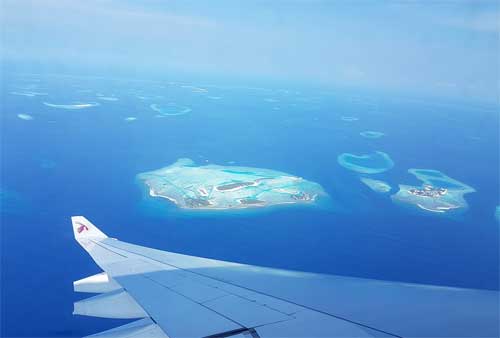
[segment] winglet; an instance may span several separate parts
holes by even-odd
[[[87,238],[103,239],[108,237],[94,225],[88,220],[82,216],[72,216],[72,222],[74,234],[76,240]]]

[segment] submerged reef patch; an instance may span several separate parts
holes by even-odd
[[[341,120],[347,122],[351,122],[358,121],[359,119],[359,118],[351,116],[343,116],[342,115]]]
[[[45,169],[52,169],[56,168],[57,164],[54,160],[48,159],[41,159],[39,162],[40,168]]]
[[[366,138],[377,139],[375,138],[380,138],[385,135],[383,132],[373,131],[362,131],[364,132],[360,132],[360,135]]]
[[[0,188],[0,203],[1,207],[0,210],[0,214],[11,215],[21,215],[27,213],[31,209],[30,205],[26,199],[19,193],[15,191],[1,187]]]
[[[120,100],[116,97],[110,96],[111,97],[103,96],[99,96],[97,97],[99,100],[108,101],[117,101]]]
[[[172,165],[156,170],[138,174],[137,178],[149,187],[149,196],[164,198],[172,202],[177,206],[184,209],[195,209],[216,210],[254,208],[285,204],[312,204],[321,196],[327,195],[319,184],[282,172],[266,169],[248,167],[226,166],[214,165],[196,166],[191,159],[180,159]]]
[[[360,178],[360,180],[371,189],[376,192],[381,193],[385,193],[389,192],[392,188],[389,184],[383,181],[364,177]]]
[[[62,104],[55,104],[47,102],[43,102],[43,104],[49,107],[61,109],[75,110],[89,108],[94,107],[99,105],[99,103],[95,102],[86,103],[82,103]]]
[[[419,180],[423,182],[422,186],[399,185],[399,191],[390,197],[395,202],[413,205],[428,212],[441,213],[452,211],[464,210],[469,207],[463,196],[468,193],[475,192],[475,189],[436,170],[424,169],[409,169],[408,172],[416,176]]]
[[[393,167],[394,163],[387,153],[379,151],[373,152],[375,153],[364,155],[357,155],[349,153],[344,153],[338,156],[338,163],[345,168],[359,173],[368,174],[373,174],[385,172]]]
[[[28,97],[43,96],[48,95],[47,93],[28,91],[14,91],[9,93],[13,95],[24,96]]]
[[[18,118],[24,120],[32,120],[34,119],[32,115],[28,114],[27,114],[22,113],[17,115]]]
[[[183,106],[178,105],[173,103],[170,103],[166,104],[151,104],[150,107],[153,110],[158,113],[157,117],[172,116],[183,115],[188,113],[191,112],[191,108]]]

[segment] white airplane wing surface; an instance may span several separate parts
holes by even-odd
[[[307,273],[266,268],[178,254],[134,245],[109,238],[81,215],[71,219],[76,240],[91,256],[103,272],[74,282],[74,291],[100,294],[74,303],[74,314],[100,317],[138,319],[129,324],[97,334],[91,337],[167,337],[174,338],[197,337],[311,337],[499,337],[499,292],[493,291],[422,285]]]

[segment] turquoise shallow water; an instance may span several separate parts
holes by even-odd
[[[339,164],[344,167],[348,169],[359,173],[366,174],[376,174],[384,172],[391,169],[394,165],[394,163],[388,154],[380,151],[375,152],[361,155],[346,153],[339,155],[338,160]]]
[[[476,103],[401,97],[373,92],[354,93],[295,85],[260,84],[257,88],[249,88],[247,83],[191,82],[176,78],[159,81],[142,81],[45,76],[12,76],[7,77],[2,92],[2,192],[1,238],[2,262],[2,335],[47,336],[83,336],[117,325],[116,321],[72,317],[72,301],[86,297],[72,292],[72,281],[98,272],[98,268],[73,240],[69,217],[78,214],[85,215],[113,237],[143,245],[190,254],[281,268],[381,279],[466,287],[497,289],[499,272],[498,249],[499,227],[494,215],[498,200],[498,117],[493,107]],[[138,173],[160,168],[184,157],[191,158],[198,164],[216,164],[263,168],[286,172],[320,184],[330,196],[328,203],[314,207],[279,207],[258,211],[184,213],[164,200],[149,198],[136,178]],[[340,166],[336,159],[341,153],[370,154],[380,150],[390,155],[395,165],[383,173],[367,175],[395,187],[399,184],[421,185],[420,181],[406,171],[410,168],[426,168],[439,170],[478,190],[465,196],[470,208],[458,217],[440,217],[394,204],[389,195],[376,193],[360,181],[360,174]],[[156,95],[192,110],[183,115],[158,118],[149,105],[155,101]],[[98,93],[119,98],[115,101],[100,100],[100,105],[77,110],[48,107],[43,102],[95,102]],[[44,97],[9,94],[27,84],[36,85],[36,91],[47,93]],[[365,130],[379,130],[387,135],[378,139],[367,139],[358,134]],[[23,120],[16,116],[21,113],[33,115],[33,120]],[[341,116],[355,116],[357,121],[343,122]],[[419,138],[407,133],[419,129]],[[183,86],[205,88],[206,92]]]
[[[138,174],[137,178],[149,189],[149,197],[171,202],[181,209],[208,210],[226,212],[236,209],[257,208],[267,208],[278,205],[294,204],[314,204],[319,199],[328,197],[322,187],[318,184],[290,174],[261,168],[209,165],[197,166],[192,160],[183,158],[166,167]]]
[[[360,132],[360,135],[367,138],[372,138],[374,139],[379,138],[384,136],[384,133],[375,131],[362,131],[364,132]]]

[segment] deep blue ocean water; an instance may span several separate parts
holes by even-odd
[[[2,336],[83,336],[116,326],[122,321],[71,316],[73,302],[87,296],[72,292],[72,281],[97,273],[99,269],[73,238],[70,215],[84,215],[112,237],[142,245],[189,254],[272,267],[390,280],[487,289],[499,289],[499,225],[493,216],[499,201],[499,182],[498,107],[462,100],[413,97],[401,94],[351,91],[293,85],[264,84],[254,88],[245,83],[185,82],[177,78],[154,81],[58,76],[6,74],[3,81],[1,116],[1,178],[2,200],[1,229],[1,310]],[[184,213],[162,200],[151,200],[135,178],[136,174],[171,164],[181,157],[191,158],[198,164],[241,165],[283,171],[321,184],[331,198],[317,207],[283,207],[255,212]],[[477,192],[465,195],[470,208],[461,215],[442,217],[394,204],[388,195],[375,193],[359,181],[360,174],[346,170],[336,162],[340,153],[367,154],[378,150],[388,153],[396,165],[391,170],[370,177],[387,181],[397,192],[397,184],[421,184],[407,169],[412,168],[435,169],[475,188]],[[184,106],[193,109],[184,115],[157,118],[149,106],[154,103]],[[100,102],[99,106],[78,110],[56,109],[42,103]],[[359,133],[366,130],[382,131],[386,135],[378,139],[363,138]],[[49,95],[29,97],[10,94],[28,90],[45,93]],[[118,101],[101,101],[96,94],[118,97]],[[16,114],[30,114],[34,120],[21,120]],[[355,116],[357,121],[342,121],[341,116]],[[205,88],[208,92],[194,90],[186,85]],[[136,121],[125,121],[125,117],[136,117]]]

